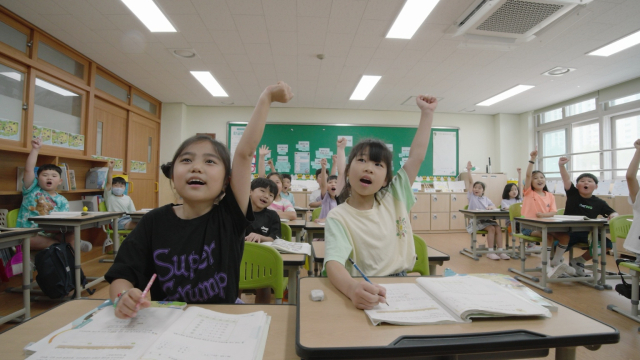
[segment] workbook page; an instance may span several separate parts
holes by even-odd
[[[263,312],[256,312],[248,314],[238,315],[225,314],[195,307],[191,307],[186,310],[181,318],[172,325],[144,355],[142,359],[150,360],[171,359],[186,359],[190,360],[207,359],[222,359],[251,360],[261,357],[262,353],[258,354],[264,336],[268,329],[268,316]]]
[[[457,319],[433,299],[422,289],[414,283],[408,283],[404,284],[398,283],[396,284],[386,284],[382,285],[386,288],[386,298],[389,305],[382,303],[370,310],[365,311],[374,325],[377,325],[383,322],[400,325],[413,325],[426,324],[449,323],[461,322]]]

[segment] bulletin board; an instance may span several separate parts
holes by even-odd
[[[391,150],[393,154],[393,172],[399,170],[408,157],[408,152],[416,132],[417,127],[346,125],[306,125],[270,123],[266,125],[260,145],[267,145],[271,151],[271,157],[276,167],[276,171],[294,175],[299,179],[306,179],[313,178],[322,158],[327,158],[330,166],[332,155],[336,153],[337,149],[336,143],[339,137],[345,136],[350,143],[346,149],[347,159],[353,146],[362,139],[369,138],[376,138],[382,140]],[[458,173],[459,153],[459,128],[432,128],[426,157],[418,173],[419,176],[436,176],[457,177]],[[233,122],[227,122],[227,144],[232,156],[245,128],[247,123]],[[255,174],[258,169],[254,161],[252,170]]]

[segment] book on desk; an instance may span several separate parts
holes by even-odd
[[[262,242],[261,244],[273,247],[276,250],[281,253],[302,254],[307,255],[311,255],[311,245],[307,243],[293,242],[288,241],[281,239],[277,239],[272,242]]]
[[[389,305],[380,304],[370,310],[365,311],[372,323],[377,325],[383,322],[399,325],[414,325],[460,323],[471,322],[471,318],[504,317],[551,317],[550,311],[544,307],[501,286],[490,280],[471,276],[453,276],[441,278],[430,278],[424,277],[416,278],[416,283],[383,284],[387,291],[387,301]]]
[[[113,306],[105,306],[97,311],[93,311],[74,327],[43,339],[46,344],[37,350],[29,359],[43,360],[64,358],[68,360],[92,358],[125,359],[168,359],[183,358],[192,360],[213,358],[254,359],[261,359],[265,348],[270,321],[270,316],[262,311],[238,315],[221,313],[197,307],[189,307],[183,311],[179,308],[155,307],[140,310],[134,319],[116,319]]]

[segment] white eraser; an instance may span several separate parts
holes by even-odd
[[[322,290],[312,290],[311,293],[311,297],[312,301],[322,301],[324,298],[324,294]]]

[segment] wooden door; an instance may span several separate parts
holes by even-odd
[[[126,166],[129,176],[129,180],[133,183],[132,190],[129,194],[134,202],[136,209],[149,208],[154,208],[158,206],[158,193],[159,143],[159,123],[134,113],[130,112],[128,125],[129,129],[127,162]]]
[[[103,156],[126,160],[127,144],[127,120],[128,114],[127,110],[123,109],[105,101],[95,98],[94,107],[94,116],[96,120],[96,128],[100,128],[99,122],[103,131],[97,133],[96,149],[96,153]]]

